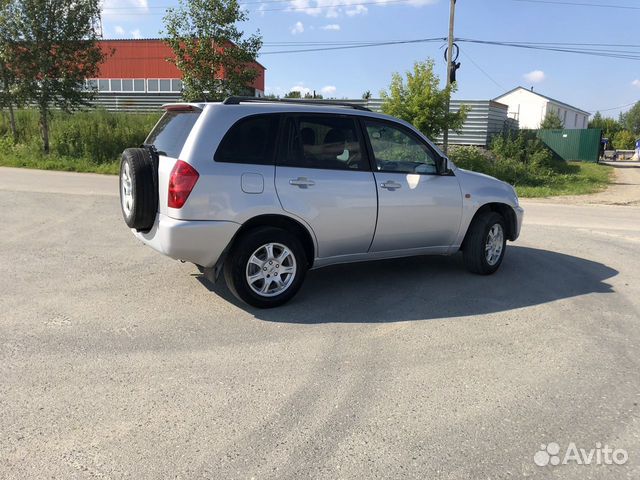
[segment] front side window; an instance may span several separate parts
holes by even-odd
[[[245,118],[234,125],[225,136],[215,154],[215,161],[222,162],[252,164],[273,164],[279,119],[279,115],[258,115]]]
[[[365,120],[366,129],[373,152],[377,171],[394,173],[425,174],[437,174],[436,154],[413,134],[401,127],[396,127],[388,123]]]
[[[355,120],[346,116],[314,115],[291,118],[287,121],[285,130],[288,134],[283,140],[279,160],[280,165],[304,168],[314,168],[344,170],[368,170],[369,166],[366,158],[363,154]]]

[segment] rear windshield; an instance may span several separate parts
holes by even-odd
[[[191,130],[198,118],[200,114],[199,112],[167,112],[161,119],[149,135],[145,143],[154,145],[159,154],[174,158],[178,158],[181,151]]]

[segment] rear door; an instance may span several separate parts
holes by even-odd
[[[378,221],[371,252],[432,248],[436,251],[445,251],[455,240],[459,230],[462,212],[462,193],[457,179],[453,174],[441,176],[438,172],[439,155],[412,130],[398,123],[371,119],[362,119],[371,154],[374,160],[374,171],[379,201]]]
[[[347,115],[304,114],[287,116],[284,121],[284,127],[278,152],[276,170],[276,190],[284,210],[304,220],[314,231],[318,244],[317,256],[323,258],[341,255],[366,253],[371,245],[376,224],[377,198],[374,176],[370,168],[364,144],[355,117]]]
[[[152,145],[156,148],[159,156],[158,175],[159,211],[163,214],[168,214],[167,199],[167,191],[170,173],[182,150],[190,133],[201,114],[201,110],[188,105],[177,105],[170,108],[161,118],[145,140],[145,144]]]

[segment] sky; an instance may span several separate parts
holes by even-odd
[[[300,53],[268,53],[319,47],[317,45],[295,46],[290,42],[384,42],[447,37],[450,0],[239,0],[250,19],[239,26],[246,33],[261,32],[264,44],[259,60],[266,68],[266,92],[282,95],[292,90],[317,91],[326,97],[359,98],[368,89],[377,99],[380,91],[388,86],[393,72],[406,72],[417,61],[433,58],[441,81],[445,81],[444,41]],[[590,112],[603,111],[603,115],[615,117],[640,98],[640,60],[607,58],[552,51],[544,51],[459,42],[461,67],[457,74],[458,89],[453,98],[468,100],[492,99],[517,86],[523,86]],[[628,44],[638,47],[615,47],[640,53],[640,39],[637,34],[640,21],[640,3],[636,0],[566,0],[563,5],[560,0],[456,0],[455,36],[459,38],[506,42],[540,42]],[[160,36],[165,8],[176,4],[177,0],[103,0],[103,32],[105,38],[154,38]],[[602,7],[590,7],[579,3],[598,4]]]

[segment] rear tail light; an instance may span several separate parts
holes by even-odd
[[[172,169],[169,180],[168,195],[168,207],[179,209],[184,205],[196,183],[199,177],[198,172],[190,165],[182,160],[178,160]]]

